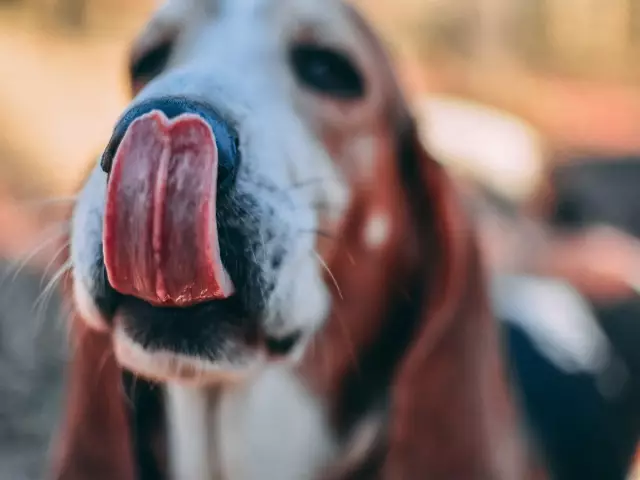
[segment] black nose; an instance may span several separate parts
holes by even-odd
[[[113,160],[119,145],[132,122],[141,116],[152,111],[161,111],[170,119],[186,113],[195,114],[204,119],[213,130],[218,151],[218,192],[231,184],[236,176],[240,161],[237,132],[210,106],[203,102],[183,97],[171,97],[167,96],[144,101],[134,106],[125,113],[118,122],[111,138],[102,156],[101,167],[107,174],[110,172]]]

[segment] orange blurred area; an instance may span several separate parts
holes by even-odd
[[[388,43],[409,96],[419,100],[427,94],[443,94],[476,101],[514,114],[537,129],[550,150],[571,151],[640,152],[640,98],[636,55],[640,50],[636,27],[639,9],[632,0],[611,1],[602,13],[586,14],[587,0],[568,2],[557,0],[535,6],[536,2],[497,0],[449,1],[355,2],[375,24]],[[126,64],[128,46],[154,6],[152,1],[101,0],[9,1],[0,2],[0,60],[7,68],[0,84],[0,187],[15,196],[49,196],[73,192],[85,173],[88,164],[105,143],[113,123],[127,100]],[[599,21],[596,33],[590,26]]]
[[[87,2],[81,26],[66,22],[58,10],[63,2],[0,2],[0,61],[5,66],[0,84],[0,215],[1,224],[11,226],[0,233],[0,256],[22,257],[51,235],[50,226],[61,219],[60,210],[68,212],[71,203],[46,200],[71,196],[96,158],[109,135],[114,121],[127,101],[126,64],[128,46],[154,6],[151,2],[120,1]],[[47,259],[55,250],[45,248],[38,258]]]
[[[121,2],[103,2],[110,7],[105,13],[95,12],[98,19],[107,14],[114,16],[114,20],[85,31],[72,31],[56,24],[39,10],[20,9],[18,1],[14,7],[0,12],[0,59],[10,73],[4,74],[0,86],[0,126],[3,132],[0,142],[0,170],[3,179],[10,179],[12,189],[31,189],[54,194],[75,189],[91,157],[96,155],[110,132],[111,124],[123,107],[127,95],[125,78],[126,52],[130,39],[145,19],[150,7],[142,2]],[[119,18],[124,10],[127,14]]]

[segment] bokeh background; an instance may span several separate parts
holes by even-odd
[[[490,104],[518,115],[539,129],[552,148],[564,150],[633,151],[640,149],[640,61],[640,2],[634,0],[378,0],[360,0],[355,2],[380,29],[392,50],[409,93],[415,98],[428,93],[445,93]],[[104,143],[113,122],[126,101],[127,89],[125,73],[127,47],[155,4],[149,0],[0,0],[0,60],[3,66],[0,87],[0,179],[17,195],[71,192],[81,178],[88,160]]]
[[[371,20],[391,51],[402,83],[424,127],[424,139],[443,162],[502,197],[492,207],[498,218],[506,200],[510,214],[525,215],[544,225],[575,229],[603,222],[638,238],[640,229],[640,0],[353,0],[363,13]],[[38,272],[29,286],[19,287],[26,305],[37,304],[44,312],[42,292],[56,269],[55,256],[62,253],[54,235],[72,206],[73,194],[111,134],[111,128],[129,98],[126,71],[128,47],[156,4],[150,0],[0,0],[0,261],[12,265],[4,269],[14,276],[16,259],[28,257],[29,268]],[[12,452],[16,437],[39,444],[28,466],[38,473],[38,460],[48,448],[48,436],[36,425],[53,421],[44,413],[48,395],[59,395],[58,389],[48,389],[36,406],[29,403],[35,389],[62,374],[64,357],[51,352],[40,368],[38,356],[25,360],[12,350],[34,350],[34,330],[26,330],[23,347],[3,347],[3,338],[15,340],[15,324],[21,320],[20,304],[0,270],[0,389],[25,379],[23,373],[7,372],[6,366],[25,361],[24,371],[40,372],[23,385],[15,404],[31,410],[23,416],[33,422],[21,438],[25,423],[15,423],[17,407],[0,401],[0,479],[21,479],[6,466],[19,460]],[[619,348],[636,351],[630,323],[640,320],[638,298],[616,299],[615,308],[598,295],[591,301],[602,321],[621,326],[610,334],[628,340]],[[507,220],[488,237],[487,256],[499,269],[504,252],[513,248],[506,237],[518,228]],[[13,317],[5,312],[7,303],[18,303]],[[640,276],[635,277],[626,279],[632,287]],[[43,433],[36,443],[33,432]],[[10,322],[14,333],[6,334]],[[24,464],[12,471],[25,471]]]
[[[640,152],[640,1],[628,0],[356,0],[357,4],[379,29],[392,52],[408,95],[419,103],[424,96],[437,94],[481,103],[483,107],[494,106],[525,121],[541,135],[545,149],[541,161],[562,162],[576,153],[620,154]],[[89,160],[99,152],[127,98],[126,65],[128,45],[155,6],[152,0],[0,0],[0,60],[3,72],[0,79],[0,191],[0,195],[22,198],[64,195],[74,191],[85,172]]]

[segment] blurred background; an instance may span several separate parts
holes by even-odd
[[[640,150],[640,61],[640,3],[636,0],[422,0],[374,1],[360,0],[355,2],[380,30],[391,49],[409,95],[414,98],[436,93],[481,102],[516,115],[537,129],[549,147],[545,161],[563,161],[575,152],[619,155]],[[0,0],[0,59],[4,65],[0,88],[0,177],[14,195],[51,195],[73,191],[84,173],[88,159],[100,149],[128,95],[125,72],[128,45],[155,5],[149,0]]]
[[[640,376],[640,355],[637,351],[640,271],[640,113],[640,0],[353,0],[360,10],[372,21],[392,53],[401,80],[422,125],[425,142],[452,171],[476,208],[486,260],[492,273],[534,273],[564,280],[578,290],[628,367],[630,392],[623,402],[626,416],[597,411],[635,439],[640,399],[633,379]],[[58,400],[59,391],[52,387],[34,404],[33,393],[43,381],[63,374],[64,352],[42,350],[56,343],[41,335],[64,336],[58,303],[48,304],[61,250],[61,241],[74,192],[110,135],[114,122],[128,101],[126,69],[128,46],[156,4],[148,0],[0,0],[0,303],[0,374],[0,389],[11,383],[15,399],[0,406],[0,479],[38,478],[41,459],[48,449],[48,432],[54,420],[43,412]],[[16,338],[21,313],[38,305],[39,326]],[[20,442],[31,442],[33,455],[18,456]],[[539,257],[531,258],[538,237],[545,247]],[[9,314],[5,304],[20,304],[22,294],[25,307]],[[42,355],[25,358],[16,352],[39,350]],[[593,268],[594,262],[608,266],[605,272]]]
[[[415,101],[420,119],[435,115],[446,120],[434,126],[437,146],[444,142],[446,160],[473,170],[495,184],[501,181],[518,198],[532,194],[551,166],[584,157],[632,156],[640,150],[640,62],[640,2],[633,0],[424,0],[375,1],[359,0],[355,2],[378,28],[392,52],[407,93]],[[149,0],[0,0],[0,60],[3,65],[0,87],[0,198],[15,198],[63,196],[73,192],[84,175],[90,158],[106,143],[114,120],[127,101],[126,66],[128,45],[155,5]],[[511,131],[512,146],[529,160],[510,159],[501,171],[478,172],[490,162],[499,162],[500,152],[484,151],[481,160],[469,161],[467,151],[452,151],[449,138],[465,121],[486,126],[467,146],[468,151],[489,150],[496,140],[478,142],[481,138]],[[476,120],[492,117],[494,126]],[[440,95],[444,101],[422,102]],[[529,178],[514,180],[516,173]]]

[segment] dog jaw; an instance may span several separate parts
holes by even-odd
[[[240,253],[246,258],[230,258],[230,262],[250,262],[254,264],[255,292],[245,301],[264,304],[258,323],[265,337],[277,339],[299,334],[302,339],[308,338],[321,327],[331,302],[326,283],[332,281],[326,269],[326,260],[331,253],[330,237],[334,235],[350,197],[350,176],[358,175],[371,161],[373,142],[344,142],[342,137],[373,138],[369,116],[380,106],[382,86],[372,80],[368,86],[370,97],[345,109],[306,92],[293,82],[287,56],[288,47],[312,29],[320,42],[328,39],[338,47],[354,53],[354,59],[366,72],[375,68],[366,47],[366,40],[351,28],[340,3],[332,2],[321,8],[306,0],[290,0],[283,2],[260,1],[248,9],[248,2],[197,3],[192,10],[179,8],[171,1],[151,21],[134,48],[133,58],[138,58],[160,41],[171,40],[173,53],[164,71],[141,89],[131,105],[166,95],[190,96],[211,105],[238,129],[242,159],[233,198],[226,208],[236,230],[244,232],[249,250]],[[100,287],[98,266],[102,260],[102,225],[105,213],[106,176],[96,168],[81,193],[74,219],[72,248],[78,295],[76,300],[89,323],[104,330],[114,312],[104,312],[90,305]],[[325,143],[326,124],[341,124],[346,128],[334,150]],[[300,358],[304,345],[302,341],[292,356]],[[209,361],[195,352],[195,360]],[[200,12],[197,23],[192,11]]]

